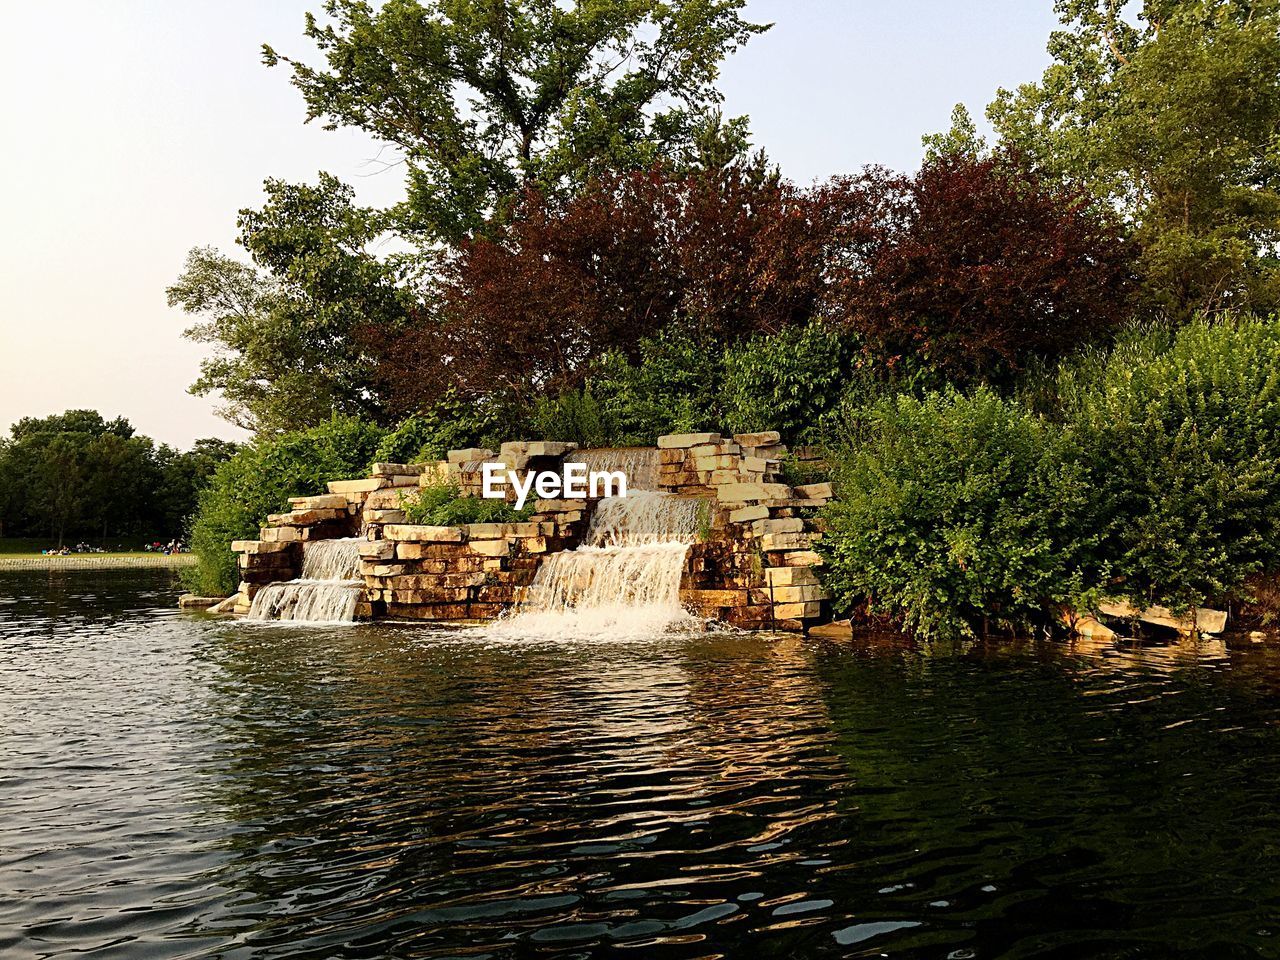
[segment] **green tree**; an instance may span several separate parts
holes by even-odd
[[[1039,82],[1000,92],[987,112],[1001,138],[1045,170],[1088,182],[1100,200],[1124,212],[1142,249],[1140,268],[1150,306],[1182,321],[1195,313],[1239,309],[1271,310],[1280,305],[1280,191],[1280,0],[1148,0],[1123,6],[1112,0],[1058,0],[1057,9],[1064,26],[1048,42],[1053,61]]]
[[[169,303],[200,319],[183,334],[189,339],[213,346],[214,354],[202,361],[200,378],[189,388],[195,395],[219,394],[225,402],[219,412],[226,420],[257,433],[298,429],[322,423],[335,413],[380,421],[386,418],[368,346],[374,336],[402,325],[415,299],[412,285],[405,282],[414,267],[402,257],[379,258],[372,250],[387,234],[384,214],[355,205],[352,189],[323,174],[315,186],[267,181],[267,201],[261,209],[240,211],[240,244],[249,252],[254,265],[243,264],[208,247],[190,251],[183,273],[167,291]]]
[[[353,419],[336,417],[311,429],[257,440],[217,466],[210,483],[201,492],[190,541],[199,561],[186,578],[192,589],[205,594],[230,594],[238,581],[235,555],[230,550],[230,541],[254,538],[268,514],[285,511],[289,497],[322,493],[328,481],[364,476],[384,434],[379,428]]]
[[[721,59],[767,27],[746,22],[738,15],[746,0],[576,0],[390,0],[376,9],[362,0],[328,0],[324,20],[308,13],[305,32],[325,56],[326,66],[318,69],[263,47],[266,64],[289,63],[311,119],[322,119],[327,128],[357,126],[399,150],[408,168],[409,200],[400,211],[402,227],[431,241],[457,242],[483,227],[522,187],[535,184],[546,190],[579,183],[594,172],[645,167],[686,150],[721,97],[715,86]]]

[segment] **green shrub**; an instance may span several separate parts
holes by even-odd
[[[953,638],[998,629],[1024,629],[1053,617],[1055,605],[1077,601],[1100,579],[1088,530],[1080,528],[1092,497],[1086,473],[1063,432],[984,388],[969,397],[951,391],[921,400],[905,397],[883,401],[874,408],[860,445],[844,448],[834,463],[839,499],[823,511],[829,528],[817,547],[825,558],[824,576],[838,607],[849,609],[869,598],[872,608],[898,617],[908,629],[926,638]]]
[[[726,351],[723,360],[722,406],[725,428],[730,433],[778,430],[786,442],[806,442],[821,438],[831,426],[848,387],[853,366],[853,340],[818,321],[803,327],[794,327],[772,336],[757,336]]]
[[[235,591],[238,581],[236,559],[228,546],[233,539],[254,539],[267,515],[287,509],[289,497],[324,493],[327,481],[363,477],[382,437],[381,429],[354,419],[337,418],[307,431],[288,433],[248,445],[218,467],[208,487],[202,492],[189,539],[199,561],[187,574],[188,587],[205,595],[225,595]]]
[[[521,419],[513,414],[513,403],[507,398],[500,396],[476,399],[465,399],[452,396],[426,411],[411,415],[385,436],[375,452],[373,462],[416,463],[443,459],[449,450],[482,447],[497,449],[502,441],[518,438],[521,431]]]
[[[1239,318],[1215,322],[1199,320],[1175,331],[1149,327],[1128,332],[1107,355],[1093,350],[1060,370],[1057,393],[1062,419],[1087,458],[1092,473],[1102,545],[1116,572],[1110,593],[1141,603],[1159,603],[1182,608],[1240,596],[1247,576],[1280,568],[1280,319]]]
[[[504,500],[461,496],[458,486],[450,484],[439,484],[420,488],[417,493],[407,496],[402,505],[411,523],[435,526],[454,526],[472,523],[506,523],[527,520],[534,511],[535,505],[531,502],[519,511]]]

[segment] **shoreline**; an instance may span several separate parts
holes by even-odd
[[[11,570],[60,570],[128,568],[178,568],[194,565],[197,557],[192,553],[170,555],[141,553],[136,555],[113,556],[109,555],[77,554],[62,556],[0,557],[0,572]]]

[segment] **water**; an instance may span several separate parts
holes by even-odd
[[[362,538],[336,538],[303,543],[302,577],[295,580],[268,584],[255,595],[249,615],[250,620],[290,621],[316,623],[353,623],[358,604],[364,593],[364,584],[359,575],[360,556],[357,550]]]
[[[852,957],[1256,958],[1280,956],[1280,652],[1019,645],[942,656],[889,640],[838,644],[754,635],[684,635],[611,643],[479,641],[453,631],[382,625],[323,627],[256,625],[178,614],[166,571],[0,574],[0,956],[191,957],[741,958]]]
[[[484,630],[489,636],[564,639],[599,638],[609,640],[650,637],[675,630],[698,630],[702,624],[681,605],[679,591],[689,545],[695,542],[704,502],[657,492],[638,492],[627,496],[600,500],[581,548],[548,555],[540,564],[526,598],[513,615]]]
[[[657,490],[659,451],[654,447],[621,447],[617,448],[593,448],[575,451],[565,456],[565,461],[585,464],[589,473],[601,471],[622,471],[626,474],[628,491],[646,491]]]

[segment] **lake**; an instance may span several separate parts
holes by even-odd
[[[232,622],[179,613],[169,570],[0,573],[0,957],[591,957],[1232,958],[1280,956],[1280,650],[1203,645],[1136,649],[1041,642],[934,653],[888,637],[841,643],[748,634],[712,634],[607,642],[526,642],[416,626],[295,627]]]

